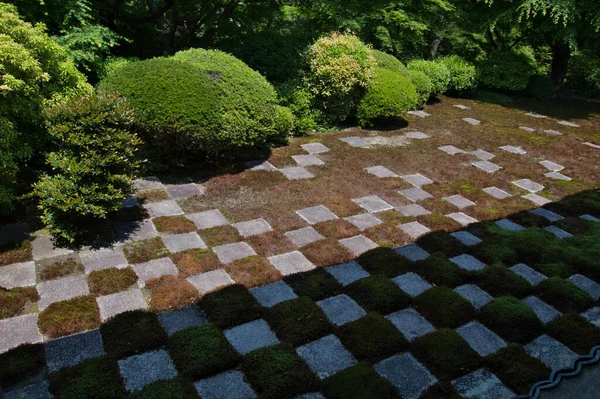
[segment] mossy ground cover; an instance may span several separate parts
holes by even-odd
[[[308,272],[292,275],[285,278],[285,282],[292,287],[295,293],[299,296],[305,296],[317,301],[340,293],[342,289],[341,284],[330,274],[324,270],[319,268]]]
[[[149,385],[140,391],[135,392],[128,396],[128,399],[161,399],[165,398],[176,399],[197,399],[198,397],[197,393],[192,383],[183,379],[179,378],[178,379],[158,381]]]
[[[153,223],[158,231],[162,233],[169,234],[179,234],[191,232],[196,230],[196,226],[192,221],[188,219],[183,216],[164,216],[162,217],[154,218]]]
[[[108,354],[116,358],[122,358],[159,348],[165,344],[167,337],[155,314],[144,311],[130,311],[118,315],[111,319],[100,327],[105,350]]]
[[[30,240],[25,240],[18,244],[9,244],[0,246],[0,266],[8,265],[10,264],[28,261],[32,259],[32,248]]]
[[[340,327],[336,333],[346,348],[351,351],[356,358],[360,360],[376,360],[393,353],[398,353],[405,349],[407,342],[403,335],[394,327],[394,325],[378,313],[372,312],[357,320],[346,324]]]
[[[8,289],[0,288],[0,320],[11,317],[17,316],[24,311],[28,304],[32,305],[40,299],[36,289],[33,287],[20,287],[16,288]]]
[[[456,328],[466,323],[475,317],[475,310],[471,304],[465,299],[449,288],[442,286],[435,286],[425,291],[414,299],[415,308],[435,326],[439,327]]]
[[[154,238],[138,241],[126,244],[123,248],[124,253],[129,263],[135,264],[136,263],[140,263],[167,256],[170,254],[160,237],[156,237]]]
[[[322,337],[328,334],[333,328],[321,308],[316,305],[314,301],[307,297],[300,297],[276,305],[266,311],[265,316],[266,319],[280,339],[293,345],[298,346]]]
[[[350,261],[354,257],[350,251],[342,245],[335,239],[327,239],[314,242],[302,248],[301,251],[315,266],[323,267],[331,266]]]
[[[481,310],[480,317],[481,321],[500,336],[507,340],[526,344],[539,335],[543,330],[542,324],[532,310],[514,297],[500,297],[485,305]]]
[[[68,300],[54,303],[50,305],[40,313],[38,323],[41,332],[46,335],[52,338],[56,338],[95,328],[100,325],[100,313],[94,296],[83,296]]]
[[[410,297],[388,278],[380,275],[375,275],[358,280],[346,287],[345,292],[349,295],[362,307],[368,311],[376,311],[384,314],[388,314],[396,310],[404,308],[410,305]]]
[[[45,365],[45,358],[43,344],[24,344],[6,353],[0,354],[0,384],[6,387],[40,371]]]
[[[191,249],[180,252],[171,255],[171,258],[176,265],[180,273],[185,277],[218,269],[223,267],[223,265],[213,251],[202,249]]]
[[[39,280],[44,281],[65,277],[78,274],[82,274],[84,270],[82,263],[78,259],[72,258],[67,258],[57,262],[51,263],[39,268],[38,276]]]
[[[250,293],[247,288],[241,285],[231,285],[220,290],[206,295],[202,297],[199,303],[202,309],[211,322],[224,329],[251,321],[260,317],[260,312],[261,308],[257,301]]]
[[[421,275],[426,280],[438,285],[444,285],[450,287],[454,287],[462,284],[467,281],[466,274],[455,264],[449,261],[448,258],[438,253],[430,256],[424,260],[416,262],[413,268],[415,272]]]
[[[545,280],[536,287],[536,293],[538,297],[562,312],[575,311],[582,311],[592,306],[594,302],[592,298],[584,291],[570,282],[557,277],[553,277]]]
[[[89,274],[88,279],[88,285],[91,293],[96,296],[107,295],[125,290],[135,284],[138,278],[136,274],[131,267],[121,269],[117,268],[112,268],[94,271]]]
[[[367,271],[372,274],[381,274],[390,277],[394,277],[410,270],[412,266],[410,261],[398,254],[390,248],[378,248],[366,252],[357,258],[357,262]]]
[[[367,363],[360,363],[330,377],[324,381],[324,392],[327,398],[336,399],[375,399],[379,398],[400,399],[400,396],[392,384],[383,378]]]

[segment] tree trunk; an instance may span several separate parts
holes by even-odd
[[[553,84],[553,96],[556,97],[561,89],[566,75],[571,52],[570,48],[568,44],[561,43],[551,45],[552,53],[551,71],[550,74]]]
[[[432,43],[431,47],[431,51],[430,54],[431,60],[435,60],[440,45],[444,38],[444,34],[442,32],[438,33],[437,33],[435,38]]]

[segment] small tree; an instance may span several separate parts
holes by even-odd
[[[132,192],[131,180],[139,166],[134,155],[141,140],[130,130],[133,123],[133,110],[124,98],[115,93],[101,92],[72,97],[49,106],[45,111],[48,131],[58,146],[59,150],[48,155],[47,162],[52,168],[52,173],[44,176],[35,185],[35,193],[40,200],[39,208],[43,213],[42,220],[56,237],[74,243],[80,234],[82,226],[86,226],[100,219],[105,219],[109,213],[117,211],[128,194]]]

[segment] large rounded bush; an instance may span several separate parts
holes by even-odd
[[[477,74],[475,66],[458,56],[454,55],[452,56],[444,57],[439,62],[447,67],[450,73],[449,92],[454,95],[468,94],[475,91],[477,87]]]
[[[600,58],[591,54],[577,53],[571,56],[569,61],[567,74],[565,82],[565,87],[579,94],[596,97],[600,97]]]
[[[371,124],[375,119],[400,117],[403,113],[416,107],[418,102],[418,97],[415,87],[410,79],[397,72],[377,67],[373,81],[359,104],[357,115],[359,123],[362,126]]]
[[[290,125],[280,126],[281,118],[289,120],[278,108],[276,92],[266,79],[236,58],[220,51],[195,49],[178,53],[170,58],[159,58],[129,64],[117,69],[102,81],[100,87],[116,91],[127,97],[136,110],[136,123],[147,140],[160,149],[170,153],[170,158],[179,161],[200,155],[236,155],[235,150],[257,146],[263,146],[275,140],[284,138]]]
[[[392,55],[378,50],[372,50],[372,53],[376,61],[377,67],[383,68],[397,72],[409,78],[409,72],[406,66],[402,62]]]
[[[445,65],[433,61],[419,60],[414,60],[408,63],[409,70],[416,70],[425,73],[432,83],[432,93],[433,95],[444,93],[448,88],[451,79],[450,72]]]
[[[418,98],[418,105],[422,105],[426,103],[431,95],[433,88],[432,82],[426,74],[420,71],[416,70],[409,70],[411,80],[414,85],[415,86]]]
[[[489,88],[513,91],[520,91],[525,90],[530,79],[537,71],[536,61],[531,51],[521,50],[523,51],[500,51],[488,54],[485,58],[478,63],[477,67],[479,75],[479,80],[482,85]]]

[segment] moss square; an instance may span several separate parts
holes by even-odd
[[[205,229],[199,230],[198,233],[206,244],[210,247],[214,247],[218,246],[242,241],[243,237],[239,233],[237,229],[230,225],[221,226]]]
[[[351,260],[353,257],[352,253],[335,239],[326,239],[324,240],[316,241],[301,248],[301,252],[315,265],[321,267],[325,267],[345,263]]]
[[[470,249],[473,256],[485,263],[490,264],[498,263],[511,264],[519,263],[519,256],[516,250],[512,247],[502,242],[495,239],[488,240],[485,240],[480,244]]]
[[[165,216],[156,218],[152,220],[153,223],[158,231],[162,233],[171,234],[179,234],[191,232],[196,230],[195,224],[190,220],[184,216]]]
[[[159,236],[154,238],[132,242],[124,245],[123,250],[127,261],[132,264],[144,262],[162,257],[168,256],[170,253]]]
[[[83,296],[68,300],[54,303],[49,306],[39,314],[38,325],[42,333],[52,338],[56,338],[95,328],[99,326],[100,322],[100,313],[94,296]]]
[[[588,220],[583,219],[579,217],[566,217],[566,218],[556,221],[554,225],[574,235],[585,235],[593,231],[594,223]]]
[[[400,246],[406,243],[406,234],[401,230],[394,225],[384,223],[367,229],[363,231],[363,235],[372,240],[381,247],[388,247],[390,248]]]
[[[340,293],[342,289],[341,285],[333,276],[323,269],[316,269],[308,272],[295,274],[287,277],[284,280],[294,291],[298,296],[305,296],[317,301],[327,297],[336,295]]]
[[[250,293],[247,288],[241,285],[231,285],[214,292],[210,293],[202,297],[199,304],[206,315],[214,324],[224,329],[251,321],[260,317],[261,306]]]
[[[240,357],[227,340],[222,331],[215,326],[210,324],[204,326],[188,328],[180,331],[173,335],[169,340],[169,348],[171,356],[179,371],[184,375],[190,378],[197,379],[224,371],[235,367],[239,361]]]
[[[280,339],[288,342],[295,346],[297,346],[317,339],[328,334],[333,329],[322,309],[318,306],[309,297],[301,297],[280,303],[267,310],[265,317],[268,322]]]
[[[378,399],[382,398],[391,399],[400,399],[401,397],[393,385],[387,380],[382,377],[369,365],[365,363],[360,363],[337,373],[333,376],[326,379],[323,383],[325,396],[329,399]]]
[[[366,252],[357,258],[357,262],[367,271],[371,274],[382,274],[389,277],[393,277],[410,271],[412,266],[411,261],[398,254],[393,249],[381,247]]]
[[[358,320],[346,324],[339,328],[337,334],[340,339],[346,348],[351,351],[358,360],[364,360],[368,359],[376,361],[393,353],[401,352],[406,346],[407,342],[404,337],[393,324],[378,313],[371,312]]]
[[[431,253],[440,252],[449,257],[454,257],[466,252],[467,247],[447,232],[443,231],[434,231],[418,239],[416,243],[418,245],[426,251]]]
[[[380,275],[376,275],[357,280],[345,288],[346,293],[352,297],[359,305],[368,311],[376,311],[385,314],[404,308],[410,305],[410,297],[405,293],[393,282],[387,277]]]
[[[464,274],[457,265],[449,261],[447,257],[439,253],[435,253],[424,260],[415,262],[413,269],[426,280],[438,285],[445,285],[451,287],[455,287],[464,283],[466,278]]]
[[[548,333],[562,343],[566,345],[576,352],[581,355],[588,354],[591,348],[600,344],[600,329],[593,325],[586,319],[577,313],[573,312],[569,312],[562,315],[549,322],[547,326]]]
[[[539,215],[534,214],[524,210],[511,215],[510,215],[509,219],[512,221],[525,227],[548,227],[552,223],[547,219]]]
[[[29,240],[25,240],[18,244],[9,244],[0,246],[0,266],[23,262],[27,261],[32,260],[32,248],[31,244]]]
[[[278,270],[272,266],[270,262],[265,258],[261,256],[252,256],[239,260],[235,261],[225,267],[225,271],[229,274],[234,281],[248,288],[252,288],[261,285],[265,285],[280,280],[282,276]]]
[[[521,298],[527,296],[530,292],[532,288],[530,283],[522,277],[508,269],[502,264],[494,264],[482,270],[473,273],[478,286],[491,295],[496,297],[501,296],[513,296],[517,298]]]
[[[510,297],[499,297],[490,302],[483,307],[480,312],[480,320],[489,328],[497,334],[509,341],[518,342],[524,344],[529,342],[543,332],[543,325],[532,310],[516,298]]]
[[[419,399],[462,399],[462,397],[457,394],[450,382],[438,382],[425,391]]]
[[[0,355],[0,383],[6,388],[13,384],[26,379],[28,377],[35,374],[45,366],[45,361],[44,346],[41,344],[24,344]]]
[[[166,334],[161,326],[157,316],[153,313],[144,311],[130,311],[118,315],[111,319],[100,327],[105,349],[108,354],[116,358],[122,358],[152,350],[162,346],[166,343]]]
[[[28,305],[32,305],[39,301],[39,296],[35,287],[19,287],[8,290],[0,287],[0,320],[6,318],[17,316],[23,313]]]
[[[545,280],[536,287],[536,293],[538,297],[562,312],[574,311],[581,312],[594,305],[594,300],[584,291],[570,282],[557,277],[553,277]]]
[[[276,399],[291,398],[297,395],[319,389],[319,381],[306,364],[296,353],[293,349],[289,349],[278,346],[273,346],[255,350],[249,353],[245,358],[242,365],[242,369],[246,376],[261,398],[268,399]]]
[[[475,310],[470,302],[449,288],[444,286],[436,286],[427,290],[416,297],[414,301],[416,309],[433,324],[437,327],[457,328],[471,320],[475,317]]]
[[[170,199],[169,194],[165,190],[157,189],[150,190],[146,190],[140,191],[136,193],[136,197],[139,203],[148,203],[164,201]]]
[[[562,262],[556,262],[551,263],[535,263],[530,266],[534,269],[543,274],[547,277],[558,277],[562,279],[565,279],[574,274],[572,267]]]
[[[166,398],[173,399],[198,399],[198,395],[192,383],[183,379],[179,378],[178,379],[159,381],[150,384],[140,391],[135,392],[128,396],[128,399],[162,399]]]
[[[211,250],[201,249],[191,249],[180,252],[171,255],[171,258],[176,265],[179,271],[185,278],[193,275],[199,274],[218,269],[223,267],[223,265],[219,260],[215,253]]]
[[[81,262],[78,258],[79,257],[67,256],[58,261],[52,262],[47,262],[41,261],[36,264],[36,270],[38,273],[38,280],[45,281],[65,277],[74,275],[83,274],[84,270],[83,264]]]
[[[355,226],[349,222],[343,219],[336,219],[333,220],[322,222],[315,224],[314,227],[319,233],[328,238],[337,240],[352,237],[361,234],[361,231]]]
[[[138,277],[131,267],[121,269],[117,268],[112,268],[94,271],[89,274],[88,279],[88,283],[91,294],[98,296],[108,295],[125,290],[137,282]]]
[[[185,279],[180,276],[166,275],[159,278],[148,281],[145,286],[151,291],[150,307],[152,311],[159,312],[182,308],[196,303],[199,298],[199,294],[196,288]]]
[[[244,239],[259,255],[266,257],[292,252],[298,248],[280,231],[271,231],[266,233],[251,236]]]

